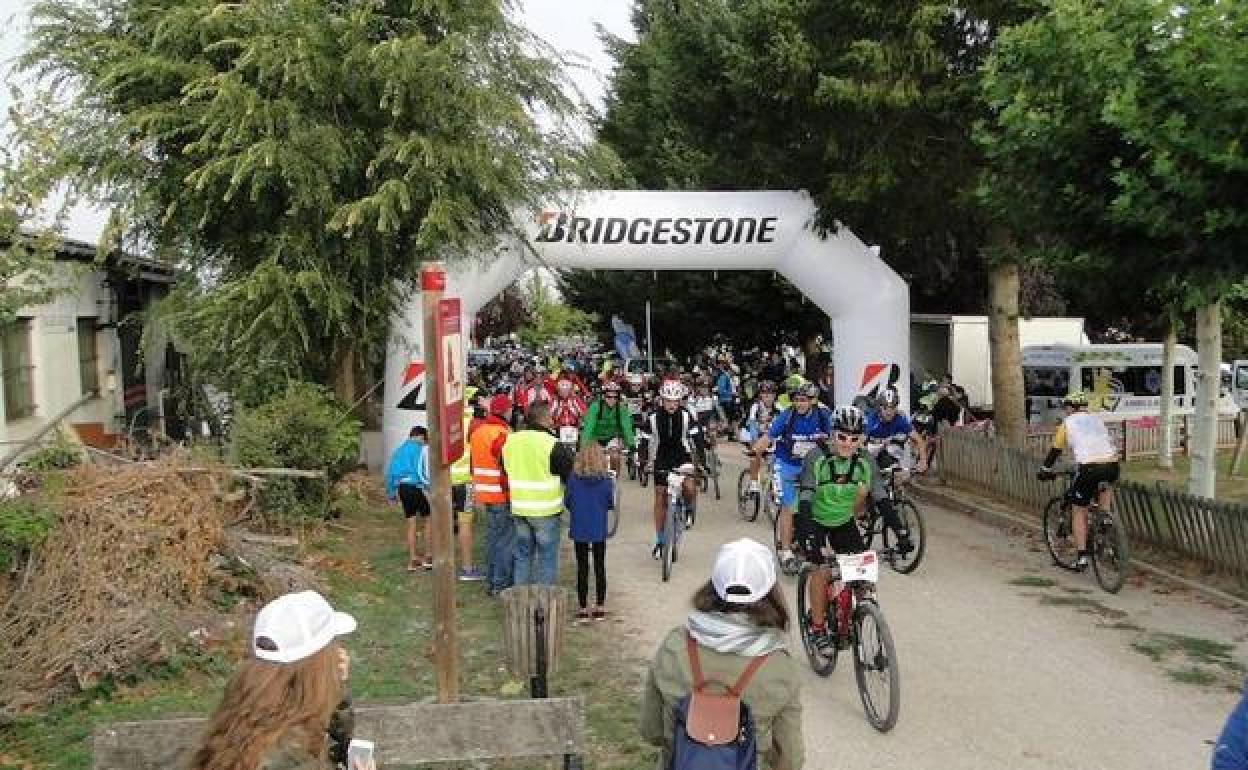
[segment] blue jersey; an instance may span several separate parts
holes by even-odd
[[[907,416],[899,412],[894,415],[892,420],[884,422],[877,413],[869,413],[866,418],[865,425],[866,438],[883,440],[892,439],[902,440],[909,437],[914,429]]]
[[[827,440],[832,430],[832,418],[830,410],[816,405],[805,415],[798,414],[793,408],[785,409],[772,420],[768,434],[775,445],[777,461],[787,465],[800,467],[804,456],[819,443]]]

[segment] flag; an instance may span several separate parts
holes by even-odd
[[[613,315],[611,321],[615,336],[615,347],[618,353],[626,360],[634,358],[640,358],[640,352],[636,344],[636,335],[632,325],[626,323],[617,315]]]

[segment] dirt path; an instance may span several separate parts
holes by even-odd
[[[898,725],[889,735],[878,734],[865,722],[850,663],[843,657],[828,680],[809,674],[803,693],[807,767],[822,769],[895,759],[912,768],[1164,768],[1168,770],[1208,768],[1210,744],[1237,697],[1227,687],[1242,678],[1248,635],[1243,616],[1153,584],[1130,583],[1118,597],[1100,592],[1090,576],[1058,573],[1035,543],[946,510],[925,506],[929,543],[925,562],[914,576],[883,575],[880,598],[896,640],[902,680],[902,706]],[[707,576],[716,547],[727,540],[748,535],[766,543],[770,535],[762,520],[751,525],[738,519],[733,498],[739,465],[726,449],[724,500],[702,499],[697,527],[688,534],[671,582],[662,584],[657,563],[648,556],[653,535],[650,516],[651,490],[626,482],[623,523],[608,549],[609,601],[617,613],[615,627],[636,643],[639,656],[648,657],[664,631],[683,620],[691,594]],[[1179,637],[1158,634],[1185,635],[1193,655],[1213,662],[1193,668],[1193,658],[1177,651]],[[1186,677],[1220,677],[1217,684],[1195,685],[1175,680]],[[791,650],[804,662],[800,640],[795,631]],[[792,578],[785,579],[792,609]]]

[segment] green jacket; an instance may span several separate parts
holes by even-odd
[[[804,762],[804,745],[801,727],[800,676],[798,666],[787,652],[775,652],[758,671],[745,690],[744,701],[749,704],[756,726],[756,733],[762,767],[778,770],[801,770]],[[645,677],[640,707],[640,731],[643,739],[662,749],[659,768],[668,768],[673,730],[673,711],[677,701],[688,694],[692,687],[692,677],[685,640],[686,629],[682,626],[672,630],[661,643]],[[730,684],[737,679],[748,663],[748,658],[732,654],[721,653],[700,645],[699,656],[707,681]]]
[[[635,446],[632,416],[623,398],[619,399],[615,411],[616,415],[604,417],[604,401],[599,397],[591,403],[581,422],[581,443],[583,444],[591,440],[609,440],[618,436],[626,448],[631,449]]]
[[[860,489],[865,488],[869,490],[872,482],[872,461],[856,453],[852,458],[840,458],[822,446],[806,454],[803,461],[799,479],[799,503],[810,503],[814,520],[823,526],[832,527],[843,525],[853,518],[855,505]]]

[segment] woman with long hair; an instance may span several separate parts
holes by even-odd
[[[662,749],[659,767],[665,770],[671,765],[677,705],[691,693],[694,679],[691,653],[695,653],[706,682],[729,687],[738,682],[748,667],[756,666],[739,696],[750,712],[759,758],[774,770],[801,770],[804,760],[798,667],[786,651],[789,613],[780,587],[776,581],[776,569],[771,550],[757,541],[745,538],[721,546],[708,581],[695,593],[686,623],[671,630],[661,643],[648,671],[641,699],[640,729],[643,738]]]
[[[340,712],[348,671],[348,656],[336,638],[353,631],[357,624],[350,615],[334,611],[323,597],[311,590],[281,596],[259,610],[253,632],[253,655],[246,659],[228,682],[221,703],[209,721],[202,740],[189,765],[189,770],[328,770],[333,767],[329,757],[331,720],[350,725],[350,716]],[[349,735],[337,735],[344,752]]]
[[[597,441],[589,440],[584,443],[576,457],[572,474],[566,484],[565,505],[570,513],[569,537],[573,541],[577,568],[578,622],[583,623],[591,619],[603,621],[606,617],[605,601],[606,593],[605,551],[608,527],[607,514],[613,503],[613,481],[609,473],[606,455]],[[595,577],[595,604],[592,610],[588,607],[588,581],[591,552]]]

